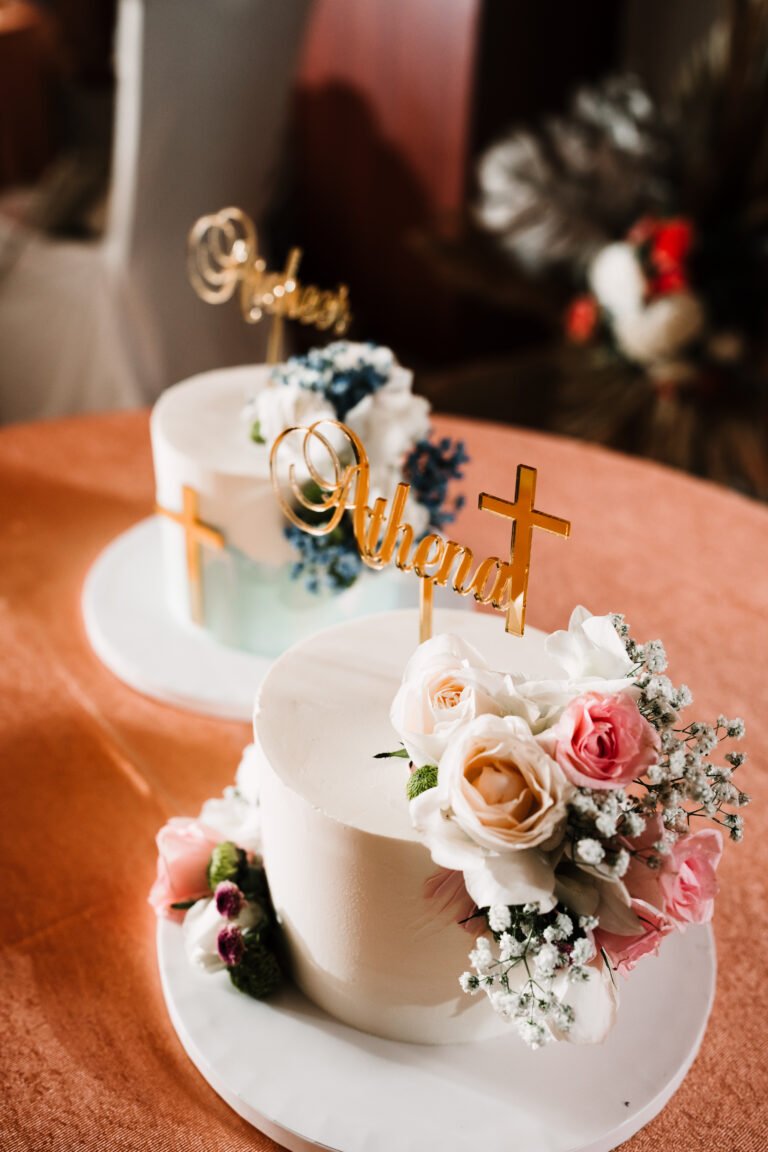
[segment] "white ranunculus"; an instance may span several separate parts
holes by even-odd
[[[681,292],[657,298],[640,311],[615,314],[614,319],[614,333],[621,351],[632,361],[645,365],[671,361],[701,334],[705,326],[705,312],[701,302],[693,293]]]
[[[618,242],[607,245],[599,252],[591,263],[588,273],[589,285],[602,307],[611,313],[615,320],[619,317],[636,315],[642,307],[647,287],[645,278],[634,248],[628,243]]]
[[[412,394],[412,373],[398,366],[387,383],[373,393],[365,397],[347,413],[345,422],[360,438],[365,446],[372,470],[387,467],[401,469],[404,457],[419,440],[428,438],[430,404],[425,398]]]
[[[544,910],[554,906],[554,871],[560,852],[569,786],[558,765],[538,745],[524,721],[518,717],[483,714],[459,726],[440,760],[437,785],[415,797],[410,806],[412,820],[437,864],[463,871],[468,892],[480,907],[538,901]]]
[[[622,681],[631,676],[634,666],[609,616],[593,616],[584,606],[577,606],[572,612],[567,631],[557,631],[548,636],[545,643],[547,653],[565,669],[568,679],[583,680],[594,677],[610,681]]]
[[[247,852],[260,855],[262,850],[262,830],[261,811],[258,805],[249,804],[234,787],[228,787],[221,798],[207,800],[204,804],[199,817],[204,824],[220,834],[225,839],[232,842]]]
[[[327,419],[336,420],[336,415],[334,409],[321,393],[303,387],[296,383],[271,383],[254,398],[253,409],[254,420],[258,421],[260,435],[269,448],[283,431],[291,427],[305,427],[319,420]]]
[[[259,905],[252,903],[246,904],[236,919],[228,920],[221,916],[217,909],[215,899],[199,900],[187,911],[182,926],[184,946],[188,961],[207,972],[214,972],[226,967],[219,955],[217,945],[218,935],[222,928],[228,925],[236,925],[245,931],[256,926],[263,918],[263,912]]]
[[[222,836],[248,852],[260,855],[262,850],[262,826],[259,799],[261,774],[263,763],[263,754],[258,744],[249,744],[244,748],[236,774],[236,786],[226,788],[222,797],[206,801],[200,813],[200,820]]]

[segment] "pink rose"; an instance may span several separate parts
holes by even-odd
[[[545,736],[542,742],[551,749],[551,753],[569,780],[576,786],[592,788],[617,788],[626,786],[657,761],[660,745],[656,731],[641,715],[633,698],[627,692],[610,695],[588,692],[572,700],[556,724]]]
[[[183,919],[184,911],[171,908],[173,904],[196,900],[210,894],[207,877],[207,868],[213,848],[223,837],[197,820],[188,818],[171,818],[157,834],[156,841],[159,853],[156,879],[148,899],[158,915],[177,920]]]
[[[706,923],[711,919],[717,890],[716,871],[723,849],[721,833],[716,829],[707,828],[683,837],[672,846],[669,853],[664,859],[659,875],[659,884],[664,898],[666,914],[681,926],[693,923]]]
[[[604,931],[598,928],[595,932],[595,944],[598,951],[604,949],[614,969],[623,975],[627,975],[642,956],[649,954],[657,955],[663,937],[673,931],[674,927],[670,920],[651,905],[641,900],[632,900],[631,906],[640,921],[642,931],[636,935],[621,935]]]

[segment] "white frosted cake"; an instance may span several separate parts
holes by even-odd
[[[464,996],[457,982],[473,940],[458,922],[468,909],[461,885],[455,898],[411,824],[406,796],[407,766],[402,759],[374,759],[375,754],[397,743],[388,714],[405,666],[418,644],[418,614],[403,610],[349,622],[307,640],[278,659],[262,685],[256,709],[255,734],[263,755],[261,794],[264,860],[272,897],[290,956],[293,976],[309,998],[338,1019],[375,1035],[428,1044],[472,1040],[504,1031],[506,1025],[484,1002]],[[551,674],[552,665],[543,648],[543,635],[529,629],[523,638],[508,637],[499,618],[454,610],[436,613],[435,631],[455,633],[479,648],[490,662],[537,677]]]
[[[314,552],[299,577],[302,557],[285,535],[287,523],[270,485],[270,446],[283,429],[317,420],[343,418],[363,438],[370,457],[376,494],[392,494],[410,453],[427,443],[429,404],[411,392],[412,374],[397,364],[388,348],[339,342],[278,366],[257,365],[206,372],[169,388],[156,403],[150,421],[158,510],[162,512],[165,595],[171,613],[185,624],[200,626],[224,644],[273,657],[310,632],[367,612],[416,604],[414,583],[393,569],[374,579],[362,566],[352,539],[344,539],[335,551]],[[420,506],[417,493],[408,515],[425,532],[431,514],[443,515],[445,508]],[[457,467],[447,457],[437,461],[447,475],[458,475]],[[195,590],[190,579],[190,560],[199,565],[199,582]],[[195,520],[191,528],[180,523],[186,500],[192,503],[186,514]],[[303,537],[298,546],[310,549],[313,538]]]

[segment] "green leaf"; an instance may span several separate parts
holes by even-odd
[[[265,444],[266,441],[261,432],[261,423],[257,420],[252,425],[250,435],[253,441],[258,444]]]
[[[436,786],[438,781],[438,766],[429,764],[418,768],[410,775],[406,788],[408,800],[412,800],[425,791]]]
[[[193,899],[193,900],[181,901],[172,903],[170,907],[175,910],[182,910],[186,911],[199,901]]]
[[[401,748],[394,751],[382,752],[374,754],[374,758],[397,758],[410,759],[410,756],[408,752],[405,748]]]

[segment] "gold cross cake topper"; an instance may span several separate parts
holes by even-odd
[[[184,531],[187,573],[189,592],[189,606],[191,619],[200,625],[204,619],[201,548],[205,546],[214,550],[221,550],[226,543],[222,532],[201,520],[199,516],[198,493],[190,486],[182,486],[182,510],[177,512],[165,508],[156,503],[155,512],[178,524]]]
[[[348,328],[351,318],[347,285],[340,285],[334,290],[322,290],[315,286],[300,283],[297,274],[302,254],[299,248],[291,248],[283,271],[268,271],[266,261],[259,255],[257,232],[252,219],[238,207],[230,207],[198,219],[190,231],[188,241],[188,272],[193,288],[204,301],[215,305],[231,300],[239,285],[241,314],[247,323],[258,323],[266,314],[272,317],[267,357],[267,363],[278,363],[282,356],[283,320],[289,319],[340,335]]]
[[[479,561],[473,569],[474,557],[470,547],[430,532],[417,541],[413,527],[403,519],[411,485],[399,483],[390,501],[378,496],[370,507],[370,466],[363,443],[351,429],[336,420],[320,420],[308,427],[286,429],[274,442],[269,459],[273,487],[285,516],[302,531],[317,537],[334,531],[346,511],[352,514],[355,539],[363,563],[378,570],[393,562],[402,571],[411,571],[420,578],[420,641],[432,636],[433,587],[450,585],[461,596],[472,594],[476,600],[506,613],[505,631],[520,636],[524,633],[533,531],[536,527],[564,538],[570,535],[570,522],[534,508],[537,469],[519,464],[513,502],[481,492],[478,507],[512,521],[509,561],[493,555]],[[287,471],[288,498],[280,474],[279,455],[291,437],[295,441]],[[312,499],[307,490],[320,493]],[[341,463],[351,456],[353,463]],[[302,509],[310,515],[302,518]]]

